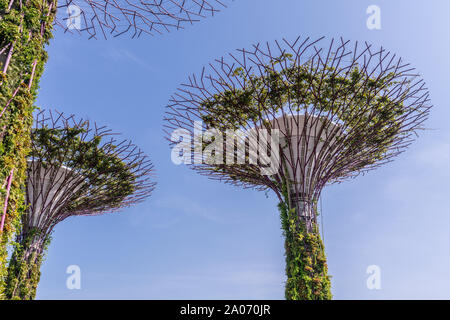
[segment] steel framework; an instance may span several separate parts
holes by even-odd
[[[90,0],[64,0],[58,4],[58,9],[62,11],[57,17],[55,23],[60,27],[66,31],[72,31],[86,32],[92,37],[96,37],[98,30],[106,38],[108,33],[117,36],[128,32],[132,32],[132,37],[139,36],[143,33],[152,34],[160,34],[174,30],[182,29],[187,24],[191,24],[199,20],[208,16],[214,16],[222,8],[226,8],[225,1],[213,0],[150,0],[146,1],[126,0],[117,0],[113,1],[105,0],[98,1]],[[78,18],[81,20],[81,29],[75,28],[73,21]]]
[[[228,164],[225,158],[227,144],[223,144],[223,162],[213,163],[202,158],[202,152],[209,142],[203,141],[203,148],[192,147],[193,169],[211,178],[247,188],[272,189],[282,201],[285,196],[283,190],[286,186],[290,205],[297,208],[300,216],[309,225],[316,220],[316,214],[311,209],[325,185],[343,181],[376,168],[390,161],[404,150],[413,140],[429,113],[429,94],[423,81],[406,62],[383,48],[375,49],[368,42],[362,45],[341,39],[328,41],[324,38],[313,40],[299,37],[292,42],[286,41],[254,45],[250,50],[242,49],[216,60],[197,75],[193,75],[172,95],[165,117],[165,131],[172,146],[180,142],[171,136],[173,130],[182,128],[194,137],[197,121],[202,123],[202,130],[214,128],[225,136],[226,130],[242,130],[246,132],[257,132],[261,129],[277,130],[280,136],[279,155],[279,168],[274,175],[261,175],[261,162],[252,164],[248,161],[251,150],[257,150],[246,136],[246,163]],[[237,159],[237,143],[231,148]]]
[[[28,162],[27,196],[28,212],[23,218],[23,233],[30,227],[45,231],[44,236],[49,235],[56,224],[71,216],[94,215],[117,211],[125,207],[131,206],[142,201],[150,195],[154,188],[153,175],[153,165],[146,155],[135,145],[129,140],[119,140],[119,136],[104,126],[100,127],[85,120],[50,111],[41,111],[36,115],[32,137],[32,149]]]

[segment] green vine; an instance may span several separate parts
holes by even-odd
[[[285,202],[280,202],[278,206],[280,213],[282,227],[285,238],[286,271],[287,279],[285,289],[285,298],[288,300],[328,300],[332,298],[330,277],[328,271],[324,249],[317,224],[314,224],[312,232],[307,232],[305,224],[300,220],[295,208],[289,208],[287,192],[285,190],[284,195]]]
[[[107,202],[112,207],[120,205],[124,199],[135,191],[134,184],[136,177],[133,172],[136,168],[137,164],[131,165],[126,163],[114,152],[103,148],[101,136],[96,136],[86,142],[83,137],[87,134],[88,126],[87,122],[75,126],[56,129],[45,127],[33,130],[32,135],[32,139],[33,147],[29,157],[36,159],[45,166],[53,164],[57,166],[63,165],[69,168],[75,168],[79,174],[85,178],[86,182],[73,197],[73,199],[65,209],[69,212],[74,212],[80,208],[89,206],[93,211],[94,208],[90,197],[86,196],[79,197],[78,194],[86,194],[85,188],[102,190],[102,199]],[[112,150],[116,148],[116,146],[111,145]]]
[[[399,83],[395,73],[391,72],[378,77],[369,77],[356,65],[346,72],[340,71],[331,66],[313,66],[310,62],[299,66],[290,54],[284,54],[269,65],[265,65],[260,74],[253,74],[247,73],[240,67],[235,69],[232,75],[238,82],[246,84],[241,88],[225,83],[220,84],[227,89],[203,101],[199,107],[201,118],[208,128],[216,128],[221,130],[246,128],[249,123],[257,123],[261,120],[268,129],[272,128],[266,118],[266,114],[276,114],[288,103],[292,111],[305,111],[314,106],[313,110],[326,114],[331,111],[347,128],[357,128],[361,123],[365,123],[365,129],[355,137],[359,145],[352,153],[359,153],[366,149],[377,148],[367,164],[373,163],[382,158],[385,153],[392,144],[395,136],[399,132],[401,116],[410,110],[404,106],[403,100],[390,99],[387,93]]]
[[[52,0],[44,1],[36,0],[14,1],[9,9],[10,0],[0,0],[0,50],[4,49],[0,56],[0,183],[0,206],[2,210],[0,214],[3,215],[3,207],[6,201],[7,187],[6,181],[12,176],[12,181],[3,230],[0,237],[0,299],[4,298],[5,279],[7,272],[7,246],[12,236],[20,225],[20,216],[25,212],[24,195],[24,186],[26,179],[26,157],[30,150],[30,134],[33,118],[33,106],[37,93],[39,80],[42,74],[47,57],[45,47],[52,35],[52,23],[56,10],[56,1]]]
[[[15,249],[8,266],[7,285],[5,291],[5,295],[7,299],[16,300],[31,300],[35,298],[37,287],[41,276],[40,268],[44,258],[45,253],[47,249],[51,239],[38,230],[36,229],[32,229],[27,234],[20,236],[19,242],[15,243]]]
[[[403,99],[391,97],[388,93],[399,84],[399,73],[387,72],[377,76],[369,76],[356,63],[349,69],[341,70],[327,63],[320,65],[312,65],[310,61],[300,65],[288,54],[284,54],[257,70],[246,70],[241,67],[235,68],[230,75],[232,82],[220,81],[223,90],[201,101],[199,105],[199,117],[208,129],[214,128],[222,132],[229,130],[245,130],[257,126],[272,130],[271,115],[280,114],[280,110],[285,110],[286,114],[307,112],[321,114],[324,119],[329,116],[350,134],[335,135],[335,144],[343,143],[343,147],[338,151],[342,159],[361,159],[339,173],[344,176],[351,172],[357,172],[386,158],[398,136],[405,116],[411,112],[411,107],[406,106]],[[209,172],[218,176],[226,176],[236,184],[255,185],[263,189],[267,187],[267,180],[260,179],[260,168],[247,162],[247,155],[243,164],[212,165],[204,168],[204,173]],[[340,160],[336,165],[347,166],[346,160]],[[340,177],[336,175],[332,178],[335,182]],[[401,94],[407,95],[408,89]],[[406,80],[405,87],[410,84]]]

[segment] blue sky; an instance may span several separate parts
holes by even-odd
[[[401,56],[418,70],[427,83],[434,108],[427,123],[428,128],[412,146],[394,162],[357,179],[325,188],[322,195],[324,234],[333,294],[336,299],[450,298],[450,213],[448,208],[449,186],[450,136],[448,99],[449,45],[448,40],[450,1],[314,0],[236,0],[214,18],[208,18],[183,30],[160,36],[129,39],[125,36],[108,40],[89,40],[85,37],[57,32],[49,47],[49,60],[42,81],[37,106],[75,114],[108,126],[136,142],[151,158],[157,170],[157,189],[146,202],[118,213],[95,217],[80,217],[68,219],[57,226],[43,268],[37,299],[284,299],[284,249],[275,195],[232,187],[200,176],[183,165],[175,166],[170,159],[170,150],[162,131],[165,106],[178,85],[211,61],[237,48],[250,47],[254,43],[307,36],[341,37],[352,40],[367,41],[376,46],[382,46]],[[375,3],[381,8],[382,30],[366,29],[366,7]],[[70,265],[81,266],[82,290],[66,289],[66,268]],[[374,264],[381,267],[381,290],[368,290],[366,268]]]

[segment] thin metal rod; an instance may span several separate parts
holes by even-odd
[[[10,172],[10,174],[8,178],[6,193],[4,204],[3,212],[0,224],[0,233],[2,233],[3,232],[4,224],[6,216],[7,211],[8,203],[10,192],[12,182],[14,173],[14,167]]]

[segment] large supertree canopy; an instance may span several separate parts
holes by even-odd
[[[95,37],[100,34],[105,37],[109,35],[117,36],[126,33],[130,33],[134,37],[143,34],[161,34],[173,30],[182,29],[185,25],[193,23],[208,16],[213,16],[222,9],[226,7],[226,0],[150,0],[146,1],[138,0],[117,0],[113,1],[105,0],[100,1],[86,0],[63,0],[58,3],[58,10],[60,10],[55,23],[67,31],[72,31],[87,32],[91,37]],[[81,21],[81,28],[74,28],[72,20],[79,17]]]
[[[246,164],[228,164],[223,151],[223,162],[197,161],[190,166],[202,174],[236,185],[261,189],[271,188],[281,197],[281,186],[287,182],[293,183],[297,193],[307,198],[313,198],[319,194],[324,185],[338,182],[375,168],[390,161],[411,143],[429,112],[429,95],[424,83],[411,67],[400,58],[383,48],[377,49],[366,43],[362,45],[341,39],[328,41],[323,38],[315,40],[297,38],[293,43],[286,40],[272,44],[255,45],[249,50],[241,49],[217,60],[199,74],[190,76],[188,82],[182,85],[172,97],[165,116],[168,138],[173,145],[178,143],[177,137],[171,137],[172,131],[181,128],[194,135],[196,121],[201,121],[204,130],[214,128],[224,133],[228,130],[243,130],[247,132],[278,129],[280,136],[280,163],[279,170],[273,175],[262,175],[260,165],[249,163],[249,144],[247,136]],[[203,141],[203,149],[193,148],[194,158],[201,159],[201,152],[209,142]]]
[[[70,216],[99,214],[116,211],[142,201],[150,195],[154,188],[153,173],[153,166],[147,156],[136,146],[131,141],[120,140],[118,135],[113,133],[105,127],[100,127],[82,119],[76,119],[73,115],[66,117],[63,113],[42,111],[37,114],[32,132],[32,140],[31,152],[28,158],[27,183],[27,196],[28,212],[23,218],[23,228],[37,228],[48,233],[59,222]]]

